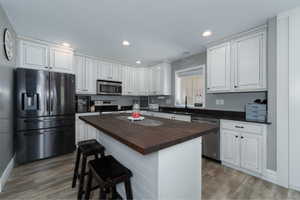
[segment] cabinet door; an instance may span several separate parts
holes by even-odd
[[[221,160],[230,164],[234,165],[239,166],[240,160],[240,156],[239,137],[239,133],[237,132],[232,131],[228,130],[221,130]]]
[[[122,80],[121,75],[122,77],[122,69],[120,64],[112,64],[112,79],[115,81],[120,81]]]
[[[253,134],[241,133],[241,167],[248,170],[258,173],[262,173],[262,136],[260,136]]]
[[[234,85],[235,91],[241,91],[262,90],[266,90],[266,45],[265,32],[261,32],[256,34],[241,38],[233,42],[234,60]]]
[[[112,69],[113,71],[112,64],[113,63],[106,62],[102,62],[102,68],[101,66],[102,71],[101,72],[101,76],[103,80],[111,80],[113,79],[113,75],[111,74],[113,74]]]
[[[149,73],[150,72],[149,68],[143,68],[143,75],[144,89],[144,93],[145,95],[149,95],[150,78]]]
[[[150,68],[150,78],[151,76],[150,85],[150,94],[153,95],[158,95],[160,92],[161,76],[160,72],[160,68],[159,66],[155,66]]]
[[[96,94],[96,89],[97,73],[97,69],[98,65],[97,64],[97,60],[92,59],[88,58],[86,58],[86,76],[85,78],[87,87],[87,92],[91,94]]]
[[[207,82],[208,86],[207,87],[207,92],[209,93],[222,92],[230,91],[231,89],[230,67],[230,43],[224,43],[224,44],[209,48],[207,51]]]
[[[154,82],[153,71],[153,67],[150,67],[148,70],[148,93],[149,95],[153,95],[154,93]]]
[[[159,94],[164,95],[171,95],[171,65],[167,63],[163,63],[158,70],[159,72],[160,77],[159,86]]]
[[[122,71],[122,95],[127,95],[127,86],[128,88],[127,83],[127,75],[128,67],[126,66],[121,67],[123,68]]]
[[[38,69],[42,69],[47,70],[49,66],[48,60],[48,56],[49,52],[48,49],[49,49],[47,45],[40,44],[27,41],[22,41],[21,39],[20,44],[20,67],[27,68]]]
[[[84,92],[86,88],[85,81],[85,72],[86,74],[85,67],[85,58],[81,56],[75,56],[74,59],[75,79],[76,77],[76,91],[79,93]]]
[[[73,51],[66,49],[55,47],[51,47],[50,50],[50,69],[54,71],[65,73],[74,73],[73,64]]]

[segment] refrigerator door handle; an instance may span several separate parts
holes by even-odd
[[[39,135],[44,134],[44,132],[30,132],[28,133],[24,133],[24,136],[28,136]]]

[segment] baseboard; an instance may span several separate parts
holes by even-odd
[[[277,172],[269,169],[266,169],[262,177],[263,179],[267,181],[278,185],[277,176]]]
[[[289,188],[297,191],[300,191],[300,187],[299,186],[289,185]]]
[[[15,162],[15,157],[14,155],[8,164],[1,177],[0,178],[0,192],[2,192],[5,184],[7,181],[11,173],[13,168],[14,168]]]

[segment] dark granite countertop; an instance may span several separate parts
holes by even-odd
[[[250,121],[246,120],[245,113],[246,112],[230,111],[215,110],[203,109],[184,108],[176,107],[160,107],[159,111],[156,112],[161,112],[177,114],[190,115],[193,117],[203,117],[212,118],[229,120],[240,121],[248,122],[253,123],[258,123],[270,125],[272,123],[268,122],[264,122]]]
[[[106,114],[108,115],[94,116],[86,116],[78,117],[82,120],[101,131],[142,154],[146,155],[177,144],[202,136],[218,128],[218,127],[210,124],[204,123],[185,122],[152,117],[145,117],[151,120],[160,122],[162,124],[158,126],[146,126],[138,124],[138,123],[120,119],[120,116],[130,116],[127,114]]]

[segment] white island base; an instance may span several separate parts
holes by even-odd
[[[202,141],[201,137],[196,138],[155,152],[150,154],[144,155],[119,142],[113,138],[107,135],[87,124],[86,125],[89,133],[93,133],[98,141],[106,147],[106,153],[114,156],[117,160],[132,171],[133,175],[131,180],[133,195],[134,199],[141,200],[193,200],[201,200],[201,173]],[[121,196],[126,200],[124,184],[119,184],[117,189]]]

